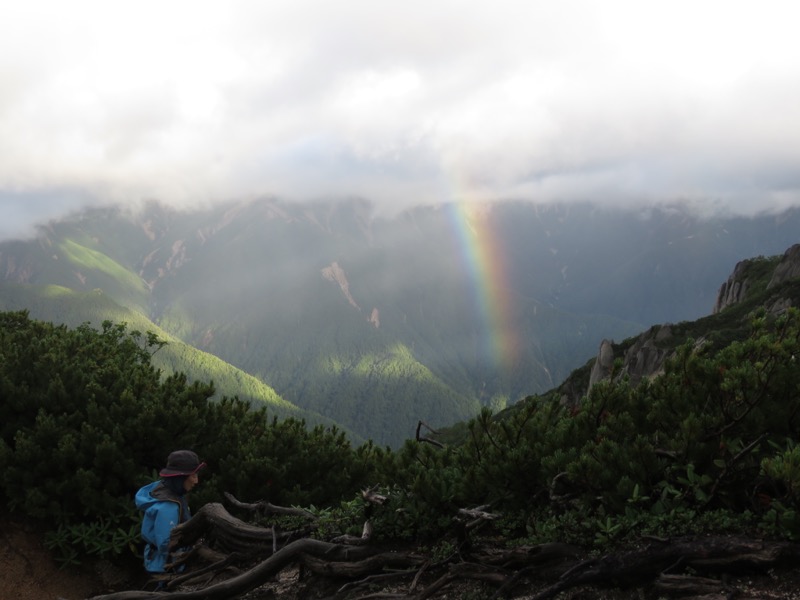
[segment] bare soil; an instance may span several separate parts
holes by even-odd
[[[61,566],[44,543],[45,536],[42,528],[27,520],[0,515],[0,600],[82,600],[98,594],[124,589],[130,585],[138,585],[138,573],[132,572],[130,566],[113,565],[107,561],[95,560],[80,566]]]

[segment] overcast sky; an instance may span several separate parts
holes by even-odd
[[[184,205],[265,194],[294,199],[363,196],[386,208],[445,201],[510,198],[540,201],[588,199],[629,204],[684,199],[745,213],[800,203],[800,4],[794,1],[502,0],[286,0],[223,1],[27,0],[0,4],[0,238],[9,236],[40,219],[86,203],[153,198]]]

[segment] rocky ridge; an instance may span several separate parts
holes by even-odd
[[[627,376],[634,386],[644,378],[651,378],[661,374],[665,362],[674,352],[663,343],[673,337],[673,324],[656,325],[639,335],[621,356],[621,368],[614,369],[616,358],[613,341],[605,339],[601,342],[598,354],[591,369],[588,388],[580,391],[587,394],[595,384],[612,376],[617,379]],[[715,315],[744,301],[752,290],[754,284],[749,267],[750,261],[739,261],[729,277],[720,287],[711,313]],[[800,277],[800,244],[796,244],[787,249],[773,271],[766,287],[772,289],[783,283]],[[770,314],[776,315],[796,304],[791,297],[779,295],[771,298],[765,307]],[[577,402],[580,398],[570,397],[564,399],[571,402]]]

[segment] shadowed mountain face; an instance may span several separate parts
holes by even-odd
[[[581,206],[543,208],[521,203],[498,204],[484,211],[462,214],[453,207],[419,208],[388,219],[373,215],[369,204],[360,201],[300,206],[265,199],[192,212],[176,212],[154,204],[135,216],[114,210],[92,211],[46,227],[34,241],[0,243],[0,309],[30,307],[32,317],[63,321],[64,314],[36,314],[34,295],[50,284],[82,292],[99,289],[121,306],[139,312],[172,335],[262,380],[287,401],[339,422],[355,435],[394,445],[411,436],[420,418],[435,427],[471,417],[484,405],[499,408],[522,397],[550,389],[596,352],[601,340],[626,338],[654,323],[693,319],[712,312],[717,290],[737,261],[751,256],[777,254],[797,241],[800,215],[794,212],[775,217],[703,221],[678,211],[655,211],[646,215]],[[29,300],[20,300],[20,284],[25,284]],[[77,321],[94,321],[90,313]]]

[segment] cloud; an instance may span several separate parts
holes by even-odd
[[[800,11],[793,2],[660,2],[610,1],[384,2],[349,0],[335,3],[311,0],[126,2],[31,0],[0,7],[0,201],[4,210],[32,216],[54,210],[50,201],[19,209],[19,201],[69,189],[80,199],[134,202],[151,197],[181,205],[264,193],[302,199],[361,194],[382,206],[512,197],[543,201],[595,199],[633,203],[685,199],[722,204],[742,213],[798,203],[800,43],[793,29]]]

